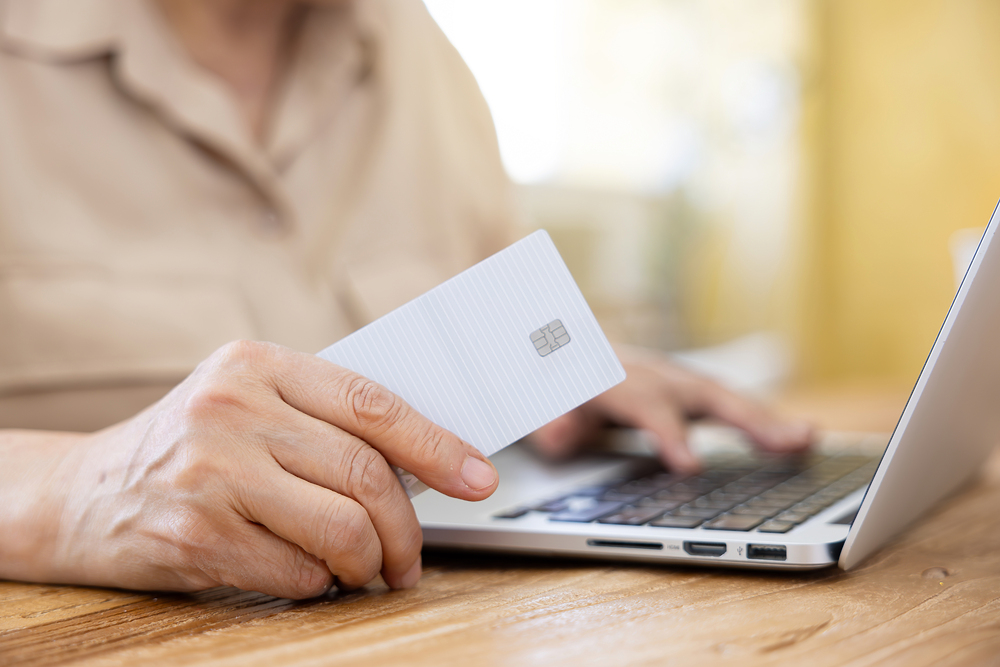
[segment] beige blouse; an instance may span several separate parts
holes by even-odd
[[[137,0],[0,0],[0,427],[92,430],[128,417],[158,398],[222,343],[239,338],[269,340],[312,353],[507,244],[516,237],[509,184],[501,166],[491,116],[473,78],[419,0],[370,0],[312,11],[264,143],[254,141],[225,86],[187,58],[152,2]]]

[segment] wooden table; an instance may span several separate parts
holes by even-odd
[[[92,664],[355,665],[665,665],[908,665],[1000,664],[1000,457],[994,457],[982,478],[852,573],[832,569],[806,574],[781,574],[506,557],[425,554],[425,576],[416,590],[392,592],[379,582],[358,592],[296,603],[226,588],[195,595],[155,595],[107,590],[0,582],[0,665]],[[849,388],[794,393],[783,402],[786,411],[809,415],[827,427],[890,430],[907,394],[893,389]]]

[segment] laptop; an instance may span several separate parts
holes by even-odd
[[[993,241],[1000,219],[998,203],[891,438],[829,433],[812,453],[782,458],[754,454],[735,432],[713,429],[700,431],[694,439],[695,450],[705,458],[704,472],[688,478],[663,469],[650,454],[602,453],[556,464],[543,461],[526,446],[517,443],[492,457],[502,479],[498,490],[488,500],[470,504],[431,491],[413,499],[428,547],[752,568],[807,570],[837,565],[846,570],[856,566],[942,499],[967,485],[1000,439],[1000,241]],[[640,432],[616,434],[627,451],[643,438]]]

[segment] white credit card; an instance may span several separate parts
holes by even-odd
[[[489,456],[624,380],[626,373],[546,231],[537,231],[321,351],[319,356],[380,383],[397,394],[430,420],[454,433]],[[413,476],[397,468],[397,473],[410,498],[427,488]]]

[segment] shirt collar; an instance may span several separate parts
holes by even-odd
[[[113,0],[0,0],[0,43],[5,48],[26,56],[49,60],[70,61],[102,56],[113,50],[120,32],[120,6]]]
[[[168,29],[158,7],[150,0],[0,0],[0,48],[19,56],[58,63],[112,56],[111,65],[123,91],[150,108],[168,125],[220,155],[249,178],[260,191],[279,208],[284,208],[277,175],[335,115],[353,85],[357,85],[375,67],[377,35],[380,23],[370,1],[314,7],[304,28],[297,54],[274,108],[268,136],[262,148],[249,134],[231,96],[213,76],[192,62]]]
[[[353,87],[359,85],[372,71],[375,59],[375,24],[365,12],[365,3],[347,4],[314,10],[303,29],[295,56],[285,80],[284,87],[277,96],[265,145],[270,159],[280,168],[288,164],[320,127],[324,126],[339,109]]]

